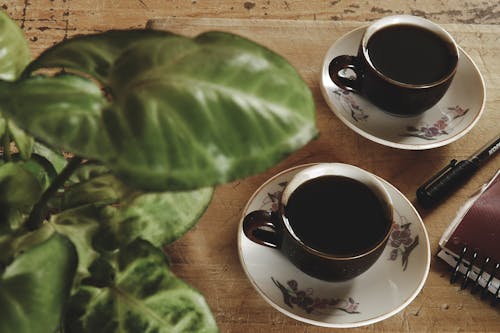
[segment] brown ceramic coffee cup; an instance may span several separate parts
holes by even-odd
[[[404,15],[387,16],[377,21],[367,27],[359,46],[357,55],[341,55],[334,58],[329,65],[329,75],[333,82],[340,88],[358,93],[385,111],[398,116],[412,116],[417,115],[432,107],[443,97],[451,83],[457,69],[459,53],[458,47],[450,34],[438,25],[428,20],[416,16]],[[352,70],[356,76],[346,76],[341,74],[344,69]]]
[[[247,238],[261,245],[279,250],[297,267],[308,275],[327,281],[342,281],[356,277],[372,266],[382,253],[388,240],[393,224],[393,207],[391,198],[381,181],[374,175],[355,166],[339,163],[321,163],[306,168],[297,173],[285,187],[277,211],[266,211],[260,210],[249,213],[243,220],[243,230]]]

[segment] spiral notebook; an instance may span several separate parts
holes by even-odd
[[[452,283],[462,278],[461,288],[465,289],[468,285],[472,285],[471,292],[483,289],[483,296],[489,292],[494,295],[494,302],[498,302],[500,290],[500,170],[498,170],[494,177],[479,190],[477,194],[470,198],[464,206],[459,211],[456,217],[444,233],[439,242],[441,249],[437,255],[454,268],[451,277]]]

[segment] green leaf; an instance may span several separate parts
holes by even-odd
[[[11,121],[8,121],[8,129],[18,149],[21,156],[25,161],[30,159],[33,148],[34,142],[34,138],[26,133]]]
[[[6,120],[0,112],[0,140],[6,132],[7,128],[7,122]]]
[[[122,183],[112,176],[108,168],[100,164],[93,162],[87,162],[82,164],[75,170],[66,183],[64,193],[59,198],[58,210],[65,210],[87,205],[89,204],[101,207],[110,204],[118,203],[121,198],[127,193],[131,191]]]
[[[32,247],[49,239],[54,233],[54,229],[47,224],[43,224],[40,228],[33,231],[31,231],[25,228],[20,228],[5,234],[0,234],[0,267],[4,264],[9,262],[18,255],[24,252]]]
[[[190,191],[164,192],[142,192],[131,189],[110,173],[108,169],[99,165],[91,164],[83,166],[77,170],[73,178],[73,183],[66,190],[62,197],[60,206],[62,210],[90,205],[103,207],[107,205],[118,204],[112,208],[108,207],[106,212],[108,219],[102,219],[101,228],[97,237],[98,248],[112,250],[121,245],[126,245],[138,237],[147,240],[156,246],[166,245],[179,238],[193,226],[206,209],[213,195],[213,188],[206,188]],[[67,216],[77,217],[72,213],[63,213]]]
[[[14,21],[10,19],[8,15],[1,11],[0,12],[0,79],[10,81],[17,79],[31,60],[31,56],[29,46],[23,32]]]
[[[97,176],[73,185],[67,189],[62,199],[62,203],[61,208],[64,209],[72,208],[89,204],[99,204],[103,205],[116,203],[128,193],[133,192],[114,176],[108,172],[108,173]]]
[[[0,225],[9,229],[13,228],[20,223],[25,214],[29,213],[32,207],[39,199],[45,188],[45,177],[42,170],[33,163],[26,163],[22,162],[16,163],[13,162],[0,165]]]
[[[90,180],[94,178],[103,175],[110,173],[110,169],[101,164],[94,162],[87,162],[81,166],[75,171],[71,177],[71,183],[82,183]]]
[[[192,39],[157,31],[113,31],[95,35],[74,38],[46,51],[30,66],[29,71],[46,67],[65,67],[88,73],[99,81],[106,92],[106,99],[102,96],[99,87],[90,81],[67,75],[50,78],[29,78],[17,84],[0,86],[0,103],[8,106],[9,115],[31,133],[53,146],[65,149],[84,157],[100,160],[128,184],[147,190],[185,190],[214,185],[260,172],[273,165],[317,135],[313,99],[309,88],[290,64],[277,54],[249,40],[227,33],[209,32]]]
[[[65,238],[59,235],[54,235],[48,240],[33,247],[17,257],[6,269],[0,279],[0,328],[0,332],[33,333],[45,333],[54,332],[59,326],[65,304],[69,293],[77,259],[73,245]]]
[[[137,238],[141,238],[146,240],[159,247],[166,245],[178,239],[197,223],[199,218],[207,208],[211,200],[213,193],[213,188],[203,188],[198,190],[178,192],[150,193],[140,193],[135,195],[130,199],[125,201],[118,207],[115,215],[105,224],[103,232],[104,238],[110,231],[118,244],[126,244]]]
[[[37,155],[41,156],[50,162],[50,163],[58,175],[64,168],[67,162],[62,153],[52,150],[39,142],[35,142],[33,148],[33,153],[37,154]]]
[[[166,265],[164,256],[162,252],[145,241],[137,240],[119,251],[116,259],[111,265],[100,262],[93,266],[94,282],[90,278],[88,282],[105,283],[107,287],[82,286],[76,294],[72,296],[66,322],[67,331],[73,333],[88,332],[115,333],[146,333],[150,332],[167,333],[189,333],[193,332],[202,333],[218,332],[215,321],[206,302],[200,293],[173,275]]]
[[[141,44],[145,40],[155,40],[164,38],[171,34],[162,31],[146,30],[129,30],[123,31],[117,30],[113,30],[105,33],[84,35],[66,41],[48,49],[44,52],[33,62],[29,66],[26,71],[28,73],[44,68],[57,68],[62,67],[67,70],[72,69],[86,73],[103,83],[106,83],[111,70],[118,57],[129,49],[142,46],[134,46],[135,43]]]
[[[0,203],[3,204],[16,207],[24,206],[28,206],[37,201],[43,189],[36,177],[30,172],[23,167],[23,163],[13,163],[7,163],[0,166]]]
[[[3,108],[4,113],[13,119],[18,125],[22,124],[23,128],[53,147],[66,148],[73,153],[87,157],[109,153],[110,149],[106,135],[103,131],[104,126],[100,119],[101,110],[106,106],[107,102],[98,86],[88,79],[72,75],[61,75],[54,77],[37,76],[11,83],[5,82],[0,82],[0,104]],[[78,145],[80,149],[70,149]]]
[[[31,60],[31,55],[29,46],[23,32],[13,20],[5,13],[0,10],[0,80],[13,81],[19,77]],[[34,141],[32,137],[27,134],[10,121],[6,121],[0,113],[0,139],[5,133],[9,133],[15,141],[20,153],[25,160],[29,159]],[[0,110],[4,107],[1,105]]]
[[[99,228],[101,223],[106,217],[102,208],[94,205],[86,205],[74,209],[66,210],[58,214],[52,216],[49,223],[54,230],[58,233],[67,236],[75,246],[78,256],[78,265],[74,285],[78,286],[81,280],[89,276],[88,269],[92,262],[98,258],[99,254],[92,246],[92,239]]]
[[[22,160],[19,154],[12,154],[12,160],[16,162],[33,175],[37,179],[43,190],[47,188],[57,175],[57,172],[51,163],[51,162],[42,156],[35,153],[31,155],[29,160]]]

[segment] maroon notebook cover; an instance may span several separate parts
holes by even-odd
[[[466,261],[471,262],[473,253],[478,254],[474,261],[475,266],[482,262],[487,258],[490,258],[490,267],[485,268],[488,272],[495,263],[500,263],[500,169],[491,181],[475,196],[466,204],[446,231],[441,239],[440,244],[445,251],[450,252],[457,257],[461,254],[464,247],[467,247],[464,257]],[[500,272],[497,272],[496,277],[500,276]]]
[[[500,178],[498,174],[495,178],[473,203],[454,230],[445,245],[445,247],[455,253],[460,253],[463,246],[467,246],[471,250],[477,251],[480,256],[488,256],[496,262],[500,262]]]

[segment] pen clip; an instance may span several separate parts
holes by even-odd
[[[425,190],[444,174],[454,167],[457,163],[457,161],[456,159],[452,159],[448,165],[447,165],[440,171],[425,183],[419,188],[423,189],[425,192]]]

